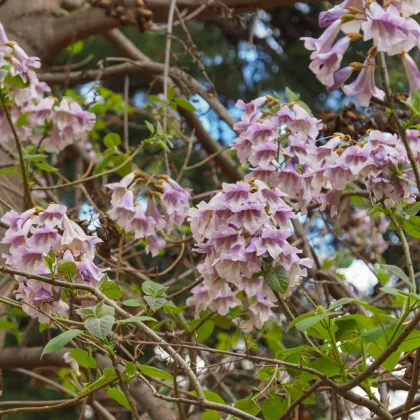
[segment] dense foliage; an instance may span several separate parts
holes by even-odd
[[[3,261],[0,270],[10,293],[0,298],[4,311],[0,328],[8,332],[8,346],[4,349],[5,396],[10,399],[11,373],[24,374],[65,394],[67,400],[37,401],[0,401],[0,416],[55,416],[56,410],[75,408],[70,415],[85,418],[235,419],[344,418],[406,419],[420,409],[417,393],[420,368],[420,296],[418,288],[420,212],[420,71],[414,58],[420,46],[419,1],[413,0],[386,2],[347,0],[320,14],[319,23],[324,30],[319,38],[303,37],[302,42],[310,54],[310,69],[329,92],[340,89],[359,104],[347,110],[354,125],[344,132],[331,131],[291,89],[236,102],[235,138],[230,145],[204,157],[195,133],[184,124],[185,113],[198,112],[192,103],[175,88],[168,76],[182,81],[185,75],[165,64],[162,93],[139,100],[130,97],[128,78],[125,74],[123,95],[98,82],[110,71],[133,70],[122,64],[76,75],[68,67],[63,75],[64,93],[43,81],[40,59],[30,56],[0,28],[0,97],[1,147],[11,160],[0,169],[2,175],[10,175],[6,189],[19,197],[1,194]],[[210,86],[200,94],[227,125],[232,117],[215,97],[216,91]],[[355,285],[351,273],[357,263],[376,281],[373,291]],[[394,79],[387,66],[400,59],[407,83]],[[71,78],[90,78],[96,82],[77,91],[66,88]],[[394,390],[407,390],[403,400],[397,400]],[[75,43],[68,49],[72,55],[82,44]],[[408,93],[397,92],[394,87],[408,86]],[[376,113],[374,127],[364,124]],[[356,49],[363,58],[353,62]],[[137,128],[147,137],[136,137]],[[121,130],[110,129],[114,122]]]

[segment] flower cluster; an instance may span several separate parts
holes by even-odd
[[[321,125],[320,121],[312,117],[299,105],[282,104],[268,95],[267,98],[259,98],[248,104],[239,101],[237,105],[245,111],[236,127],[240,134],[233,145],[241,162],[252,164],[251,172],[245,179],[255,177],[285,192],[292,200],[296,201],[295,208],[305,213],[310,202],[321,204],[321,211],[329,205],[332,215],[336,214],[340,197],[348,182],[362,182],[377,201],[384,200],[385,206],[400,205],[403,200],[410,203],[415,201],[415,196],[411,187],[414,178],[403,142],[397,135],[391,135],[376,130],[368,132],[365,137],[357,142],[347,136],[338,134],[327,141],[317,139]],[[419,156],[420,134],[418,130],[407,130],[408,140],[413,151]],[[272,110],[277,105],[279,112],[259,109],[266,101]]]
[[[286,195],[276,188],[272,188],[260,180],[253,179],[248,182],[239,182],[235,184],[223,183],[223,189],[207,203],[203,202],[189,211],[189,219],[194,239],[197,245],[196,251],[205,255],[205,261],[197,267],[204,281],[192,290],[193,296],[187,300],[187,304],[195,307],[197,314],[208,307],[224,316],[229,310],[242,304],[247,310],[246,314],[247,318],[241,326],[248,331],[255,327],[260,328],[273,315],[272,308],[276,299],[271,289],[264,281],[263,274],[280,267],[288,273],[289,286],[283,293],[288,293],[306,273],[306,269],[301,266],[311,267],[312,261],[308,259],[299,257],[299,250],[289,244],[287,240],[291,233],[290,219],[295,217],[294,213],[282,198]]]
[[[312,51],[310,68],[321,83],[331,90],[341,87],[346,95],[356,97],[360,105],[368,106],[372,97],[383,98],[385,93],[376,87],[375,82],[376,56],[378,52],[386,53],[391,56],[400,55],[407,73],[410,84],[410,94],[415,90],[420,88],[420,72],[414,61],[408,54],[410,50],[419,46],[420,26],[411,16],[420,13],[420,2],[416,0],[401,0],[385,3],[383,7],[377,1],[353,0],[347,0],[325,12],[321,13],[319,21],[321,27],[326,27],[325,32],[317,39],[306,37],[302,38],[307,49]],[[352,63],[340,69],[344,55],[350,43],[360,39],[372,42],[373,46],[363,63]],[[343,86],[349,78],[354,71],[361,71],[353,83]],[[344,32],[344,36],[335,42],[340,32]]]
[[[94,245],[102,240],[86,234],[80,226],[68,218],[66,205],[51,204],[44,210],[38,207],[19,213],[12,210],[5,214],[0,220],[9,226],[1,243],[9,245],[9,254],[3,255],[8,266],[14,269],[59,280],[68,280],[68,276],[59,268],[65,263],[74,262],[75,273],[71,280],[96,286],[104,275],[105,270],[97,267],[94,261]],[[60,287],[37,280],[15,275],[16,279],[19,283],[17,297],[23,300],[22,309],[32,317],[37,317],[41,323],[50,323],[50,317],[57,314],[64,315],[69,307],[61,298],[61,291]]]
[[[176,225],[183,223],[188,211],[191,198],[190,192],[182,187],[175,181],[167,176],[162,175],[156,180],[142,172],[135,172],[126,176],[119,182],[107,184],[106,187],[112,190],[111,204],[112,208],[108,211],[109,217],[127,232],[133,232],[135,239],[147,239],[146,253],[150,253],[154,257],[165,247],[165,241],[158,233],[170,234]],[[145,184],[148,188],[146,205],[145,191],[140,187]],[[161,211],[160,212],[155,198],[159,199]]]
[[[10,101],[9,110],[10,115],[20,140],[25,143],[41,144],[46,150],[52,152],[58,151],[75,142],[86,139],[86,133],[93,128],[95,121],[95,115],[82,109],[78,103],[65,97],[60,101],[52,96],[45,96],[51,93],[51,89],[43,82],[39,80],[34,70],[40,67],[40,58],[28,56],[17,43],[9,40],[2,25],[0,23],[0,86],[4,89],[8,89],[8,97]],[[1,141],[3,145],[14,145],[14,136],[5,112],[0,112]]]

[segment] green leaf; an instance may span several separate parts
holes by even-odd
[[[29,122],[29,118],[30,112],[25,112],[21,114],[20,114],[18,118],[15,123],[15,127],[21,127],[28,124]]]
[[[96,175],[106,170],[113,157],[114,156],[107,156],[97,164],[93,173],[93,175]]]
[[[290,323],[286,330],[287,332],[290,330],[298,323],[302,320],[307,318],[311,317],[316,314],[314,311],[312,311],[301,315],[297,317],[292,321]]]
[[[95,358],[86,351],[82,349],[76,348],[71,348],[69,351],[71,355],[75,360],[78,364],[80,366],[86,368],[96,368],[96,362]]]
[[[341,306],[348,304],[354,303],[358,304],[371,312],[376,315],[381,315],[385,313],[384,311],[368,304],[358,299],[354,298],[343,298],[330,305],[328,311],[331,311]]]
[[[203,420],[220,420],[220,416],[217,411],[213,410],[206,410],[206,411],[201,418]]]
[[[409,235],[413,237],[413,238],[420,239],[420,217],[418,216],[412,216],[407,220],[403,220],[402,223],[402,227],[405,232]]]
[[[222,404],[226,404],[223,398],[215,392],[213,391],[207,390],[203,390],[206,400],[217,403]]]
[[[385,337],[385,334],[386,330],[383,325],[379,325],[362,333],[360,337],[361,344],[362,343],[370,343],[374,342],[380,338],[381,337]]]
[[[129,402],[127,398],[123,392],[117,388],[113,387],[109,387],[106,391],[111,398],[123,406],[127,409],[131,411],[131,408]]]
[[[411,286],[411,283],[409,278],[404,272],[402,269],[394,265],[382,264],[380,264],[380,266],[386,269],[393,274],[410,286]]]
[[[104,145],[108,148],[118,147],[121,143],[121,137],[116,133],[109,133],[104,137],[103,141]]]
[[[115,313],[115,309],[111,306],[105,304],[103,300],[94,307],[89,307],[84,309],[93,308],[95,312],[95,316],[98,318],[105,316],[110,316],[114,317]]]
[[[16,167],[12,166],[13,167],[9,167],[1,169],[0,170],[0,174],[3,175],[13,174],[16,173]]]
[[[80,40],[66,47],[66,50],[70,52],[75,55],[76,55],[82,52],[84,48],[84,41],[82,40]]]
[[[149,121],[145,120],[145,124],[149,130],[152,135],[154,134],[155,129],[154,127]]]
[[[173,381],[174,380],[173,376],[169,373],[157,368],[156,367],[143,365],[139,365],[138,367],[141,373],[144,375],[157,378],[160,379]]]
[[[165,293],[168,288],[163,286],[159,283],[147,280],[142,285],[142,289],[145,294],[154,297],[159,297],[163,295]]]
[[[41,332],[41,333],[45,331],[50,328],[51,324],[52,323],[46,324],[44,324],[40,323],[39,326],[39,332]]]
[[[53,167],[47,163],[43,162],[44,163],[36,163],[37,168],[41,171],[46,172],[57,172],[60,170],[54,167]]]
[[[129,299],[124,301],[121,303],[125,306],[134,307],[139,307],[143,306],[143,302],[141,300],[137,299]]]
[[[115,155],[111,158],[114,167],[118,167],[128,160],[128,158],[130,154],[129,152],[123,155]],[[132,163],[133,162],[129,161],[128,162],[124,164],[122,168],[117,171],[117,172],[120,176],[124,177],[130,173],[132,172]]]
[[[9,83],[17,88],[21,88],[20,89],[28,87],[30,83],[29,80],[26,82],[22,79],[20,75],[16,75],[12,77],[8,80]],[[10,76],[10,73],[9,74]]]
[[[420,90],[418,89],[416,90],[414,90],[411,95],[411,102],[414,109],[418,112],[420,112]]]
[[[125,366],[125,372],[131,377],[135,375],[136,375],[137,369],[135,364],[130,362],[126,361]]]
[[[275,396],[271,398],[266,398],[263,404],[262,408],[262,412],[265,420],[278,420],[281,416],[287,407],[287,400],[282,398],[277,395],[273,395]]]
[[[123,291],[119,288],[118,284],[112,281],[105,281],[100,285],[100,289],[106,297],[107,297],[114,300],[119,300],[123,295]]]
[[[119,320],[115,323],[120,324],[132,323],[141,322],[145,322],[147,321],[156,322],[158,321],[154,318],[147,316],[134,316],[126,319],[120,320]]]
[[[408,292],[402,291],[398,289],[389,287],[384,287],[380,288],[380,290],[385,293],[397,296],[404,297],[411,297],[418,301],[420,301],[420,295]]]
[[[18,328],[18,324],[14,322],[6,320],[0,320],[0,330],[9,330],[16,329]]]
[[[152,311],[156,311],[163,307],[167,302],[168,301],[164,298],[155,298],[151,296],[145,296],[144,298],[146,302]]]
[[[112,329],[115,319],[113,316],[107,315],[100,318],[90,318],[85,320],[84,323],[85,328],[93,335],[99,339],[105,341],[107,336],[109,335]]]
[[[239,400],[235,402],[234,407],[254,416],[258,414],[261,410],[261,408],[251,399],[242,399],[244,400]]]
[[[186,110],[191,112],[195,112],[196,110],[196,109],[188,100],[181,98],[174,98],[174,102],[180,107]]]
[[[212,320],[207,320],[209,321],[204,322],[197,331],[197,339],[200,343],[201,342],[209,338],[212,334],[214,330],[215,324],[216,323]]]
[[[415,216],[420,210],[420,202],[416,202],[416,203],[409,204],[403,208],[404,213],[405,213],[410,216]]]
[[[284,293],[287,291],[289,284],[289,280],[287,271],[280,265],[277,266],[268,270],[268,272],[264,273],[264,279],[268,286],[273,290],[279,293]]]
[[[41,358],[46,354],[55,352],[60,349],[62,348],[69,342],[76,337],[83,333],[83,331],[78,329],[73,329],[64,332],[56,337],[49,341],[42,351]]]
[[[222,397],[215,392],[213,391],[207,390],[203,390],[204,395],[207,401],[213,402],[221,404],[226,404]],[[197,393],[196,391],[192,391],[191,394],[192,395],[196,397],[197,397]]]
[[[296,324],[296,328],[301,331],[306,331],[308,330],[324,319],[325,319],[332,315],[331,313],[324,313],[319,315],[318,315],[307,318],[301,321]]]
[[[334,376],[340,372],[340,366],[331,360],[327,358],[322,358],[322,357],[312,362],[307,366],[316,370],[324,374],[328,377]],[[320,379],[316,376],[308,372],[303,372],[301,376],[301,381],[305,382],[309,382],[311,380],[316,379]]]
[[[64,277],[67,279],[73,279],[77,272],[77,267],[75,263],[71,261],[60,261],[57,267],[58,272],[60,276]]]

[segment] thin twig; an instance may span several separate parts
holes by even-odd
[[[419,367],[420,361],[420,349],[417,349],[415,359],[413,363],[413,369],[411,385],[410,389],[408,393],[406,401],[403,409],[405,412],[409,412],[413,404],[414,399],[418,390],[419,371],[420,365]],[[402,415],[402,420],[408,420],[409,415],[405,413],[403,417]]]
[[[28,176],[26,169],[22,146],[15,128],[8,109],[5,103],[5,99],[4,95],[2,91],[0,91],[0,97],[2,102],[2,106],[6,116],[6,118],[10,126],[15,142],[19,158],[22,174],[23,183],[24,189],[24,208],[28,209],[34,206],[32,198],[31,193]]]
[[[167,133],[167,126],[168,102],[169,102],[168,97],[169,71],[170,61],[171,46],[173,23],[174,13],[176,4],[176,0],[171,0],[168,15],[168,26],[166,36],[165,58],[164,67],[164,79],[163,83],[165,103],[164,106],[164,113],[163,128],[165,133]],[[166,150],[164,150],[164,154],[166,170],[167,174],[170,175],[170,169],[169,164],[168,155]]]
[[[54,189],[58,189],[70,187],[96,179],[105,176],[112,174],[119,171],[121,169],[128,163],[133,160],[136,155],[142,150],[142,144],[135,152],[122,163],[116,167],[107,171],[88,177],[63,184],[53,186],[41,187],[34,187],[33,190],[40,190],[42,191]]]

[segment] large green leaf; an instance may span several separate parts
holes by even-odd
[[[287,271],[280,265],[276,265],[278,266],[271,268],[264,273],[264,279],[267,284],[270,288],[276,292],[281,293],[285,293],[289,286],[289,280]]]
[[[418,216],[412,216],[407,220],[403,220],[402,223],[402,227],[405,232],[414,238],[419,239],[420,237],[420,217]]]
[[[105,340],[112,330],[113,325],[115,321],[115,317],[108,315],[98,318],[90,318],[85,320],[84,325],[89,332],[96,337],[103,341]]]
[[[113,387],[109,387],[106,391],[110,397],[123,406],[127,409],[131,411],[131,408],[128,400],[126,396],[122,391],[117,388]]]
[[[69,351],[71,355],[75,360],[78,364],[80,366],[86,368],[96,368],[96,359],[85,350],[77,348],[71,348]]]
[[[173,381],[173,376],[169,373],[167,372],[152,366],[141,365],[137,365],[140,371],[143,375],[154,377],[160,379]]]
[[[83,331],[79,329],[73,329],[64,332],[51,340],[50,340],[44,348],[42,352],[41,357],[46,354],[55,352],[60,349],[64,347],[66,344],[76,337],[83,333]]]

